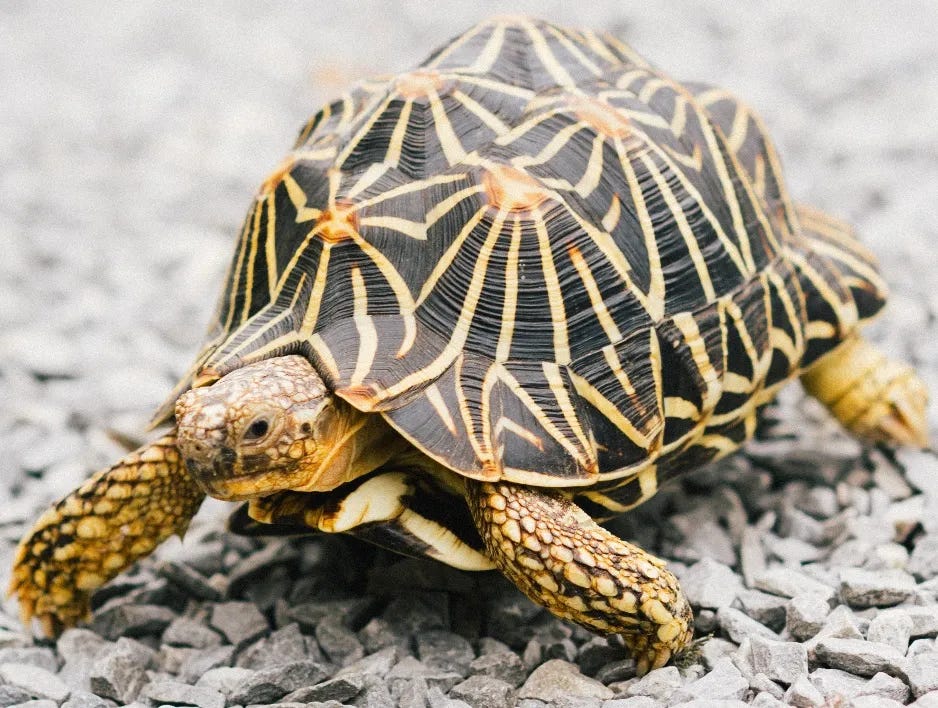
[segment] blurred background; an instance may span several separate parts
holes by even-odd
[[[145,421],[193,358],[214,303],[236,231],[257,185],[287,149],[304,120],[358,78],[410,68],[451,37],[490,13],[524,12],[560,23],[610,30],[675,77],[723,84],[761,111],[780,149],[793,195],[853,221],[880,258],[895,296],[875,335],[922,365],[934,391],[938,389],[934,315],[938,310],[938,278],[934,248],[938,225],[938,4],[933,0],[819,0],[813,3],[671,0],[665,3],[611,2],[402,2],[354,1],[257,3],[245,2],[32,2],[0,4],[0,472],[0,524],[11,536],[40,503],[69,490],[88,472],[121,454],[108,431],[142,436]]]

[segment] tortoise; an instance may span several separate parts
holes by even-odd
[[[621,635],[641,673],[664,664],[692,639],[691,607],[664,562],[598,525],[648,499],[669,479],[732,452],[754,434],[759,410],[796,376],[850,432],[867,441],[925,445],[925,387],[911,368],[884,355],[857,332],[885,303],[886,290],[874,260],[845,223],[788,198],[777,154],[758,115],[725,90],[698,83],[678,83],[613,37],[520,17],[498,17],[477,25],[438,49],[415,71],[364,82],[308,120],[284,162],[263,182],[243,225],[206,343],[192,367],[154,418],[173,429],[99,473],[45,512],[19,546],[11,583],[25,622],[37,616],[48,634],[87,618],[91,593],[171,535],[182,535],[205,495],[245,503],[231,516],[231,529],[245,533],[347,532],[388,548],[470,570],[499,569],[536,603],[595,632]]]

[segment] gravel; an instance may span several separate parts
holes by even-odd
[[[224,533],[225,504],[207,503],[182,543],[175,539],[96,596],[93,623],[66,632],[54,643],[33,640],[18,624],[13,600],[0,613],[0,707],[79,708],[173,704],[205,708],[283,702],[446,708],[497,705],[638,708],[666,705],[818,705],[843,698],[853,705],[938,705],[938,458],[932,452],[867,450],[843,434],[795,385],[765,412],[756,440],[741,453],[662,489],[655,499],[611,524],[617,533],[672,561],[696,612],[698,636],[713,636],[670,666],[638,679],[621,646],[554,619],[493,573],[474,575],[399,557],[346,538],[244,539]],[[292,1],[267,10],[242,0],[220,7],[149,2],[72,5],[10,4],[0,9],[0,146],[6,159],[0,175],[0,450],[0,588],[5,586],[16,541],[42,508],[124,452],[120,441],[144,437],[147,419],[196,352],[250,197],[313,109],[360,77],[411,66],[436,44],[504,5],[496,0],[444,5],[338,1],[315,7]],[[938,276],[932,256],[938,221],[932,198],[938,190],[937,6],[930,0],[909,0],[900,13],[872,0],[773,5],[687,0],[640,8],[606,0],[576,7],[522,0],[513,7],[572,24],[612,29],[672,74],[728,86],[761,111],[778,143],[793,195],[852,220],[879,259],[893,292],[888,313],[870,330],[889,350],[914,362],[934,392],[938,390]],[[938,423],[934,405],[929,418],[934,439]]]

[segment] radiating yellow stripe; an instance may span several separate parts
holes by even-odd
[[[457,428],[446,403],[437,385],[434,383],[424,389],[424,394],[431,405],[449,432],[453,435],[457,435]]]
[[[350,380],[350,386],[359,386],[370,372],[376,355],[378,343],[378,337],[373,318],[367,315],[368,296],[366,287],[359,267],[353,267],[351,271],[352,291],[354,312],[353,317],[358,335],[358,354],[355,368]]]
[[[569,246],[568,254],[586,289],[594,311],[610,343],[616,343],[622,339],[622,334],[609,312],[591,270],[579,250],[574,246]]]
[[[499,23],[494,26],[491,34],[485,45],[473,64],[466,68],[460,70],[469,73],[478,73],[485,74],[490,72],[498,58],[503,46],[505,35],[505,24]]]
[[[553,362],[542,362],[542,368],[551,390],[558,404],[559,409],[578,442],[575,458],[588,473],[598,473],[595,444],[586,434],[577,415],[577,410],[572,401],[561,374],[559,365]]]
[[[518,258],[521,241],[521,224],[519,219],[515,218],[512,231],[512,236],[506,260],[505,273],[505,286],[500,331],[494,359],[499,362],[505,361],[509,358],[516,316],[517,298],[519,281],[518,272]]]
[[[451,94],[453,98],[459,101],[463,106],[477,117],[498,136],[510,131],[510,127],[505,123],[495,114],[490,111],[467,94],[457,89]]]
[[[648,449],[650,442],[646,436],[608,399],[597,389],[590,384],[586,379],[572,372],[571,377],[579,396],[596,408],[599,412],[636,445],[643,449]]]
[[[537,31],[535,27],[528,23],[524,23],[524,27],[525,31],[531,40],[535,53],[542,64],[558,85],[570,88],[575,87],[575,82],[563,66],[557,59],[551,50],[543,35]]]
[[[434,120],[434,129],[439,139],[441,148],[447,161],[451,165],[457,164],[466,151],[459,139],[446,112],[445,108],[439,96],[434,90],[428,97],[429,103]]]
[[[555,360],[559,363],[566,364],[571,361],[571,357],[566,322],[566,315],[561,286],[551,251],[551,242],[544,217],[538,208],[532,211],[532,219],[538,239],[539,248],[545,284],[545,289],[551,314]]]
[[[413,104],[411,100],[407,100],[403,106],[397,122],[391,136],[385,158],[385,162],[395,167],[398,167],[402,153],[405,138],[412,109]]]
[[[426,226],[424,223],[391,216],[373,216],[360,219],[360,226],[365,227],[367,226],[388,229],[401,233],[415,240],[422,241],[427,239]]]
[[[591,153],[585,172],[574,188],[577,193],[584,197],[588,197],[598,186],[601,180],[605,166],[603,158],[603,149],[605,142],[605,136],[598,134],[593,138]]]

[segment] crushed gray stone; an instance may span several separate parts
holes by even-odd
[[[469,675],[483,675],[502,680],[516,688],[522,684],[528,676],[528,672],[521,659],[517,654],[509,650],[505,651],[482,654],[469,664]]]
[[[726,565],[710,558],[703,558],[683,572],[680,576],[682,587],[689,601],[693,606],[714,609],[731,605],[743,588],[740,578]]]
[[[825,637],[816,645],[815,652],[819,661],[833,668],[839,668],[860,676],[872,676],[880,671],[895,675],[900,672],[903,656],[900,652],[890,645],[860,640]]]
[[[141,688],[145,685],[147,670],[155,660],[156,654],[152,649],[132,639],[122,638],[98,656],[91,669],[90,678],[90,690],[97,695],[114,700],[120,703],[129,703],[135,700]]]
[[[343,702],[355,697],[365,687],[365,678],[361,675],[348,675],[326,680],[311,686],[301,687],[282,697],[282,702],[306,703],[333,701]]]
[[[264,703],[271,703],[302,687],[318,683],[328,676],[328,672],[321,664],[311,661],[301,661],[286,664],[252,673],[234,687],[228,697],[228,703],[244,705]]]
[[[62,680],[48,670],[33,664],[8,662],[0,665],[0,678],[6,684],[22,689],[34,698],[51,700],[60,703],[65,701],[69,695],[70,689]]]
[[[144,696],[156,705],[170,704],[181,705],[193,705],[199,708],[225,708],[226,698],[221,692],[204,686],[192,686],[168,679],[162,679],[150,683],[143,692]]]
[[[749,683],[728,657],[719,661],[712,671],[698,679],[676,689],[669,699],[669,703],[674,704],[695,700],[712,700],[716,701],[739,700],[745,696],[749,688]]]
[[[253,603],[243,602],[226,602],[213,605],[209,622],[210,626],[222,634],[233,645],[242,646],[256,639],[269,629],[268,622]]]
[[[846,568],[840,572],[840,595],[846,603],[855,608],[882,607],[895,605],[914,597],[916,582],[912,576],[902,570],[883,570],[873,571],[860,568]]]
[[[454,698],[465,702],[474,708],[509,708],[514,704],[515,688],[509,683],[493,677],[477,674],[456,685],[450,690],[449,695]]]
[[[797,595],[789,600],[786,606],[786,616],[785,627],[789,634],[796,639],[802,641],[810,638],[820,632],[831,609],[828,600],[827,593],[818,593],[808,592]]]
[[[543,663],[533,671],[518,691],[518,697],[522,699],[529,698],[548,702],[567,695],[594,697],[602,699],[611,698],[614,692],[598,681],[583,675],[575,664],[559,659],[555,659]]]
[[[761,636],[771,639],[777,639],[779,635],[742,612],[731,607],[721,607],[717,612],[717,618],[722,629],[727,636],[736,643],[742,642],[744,638],[752,636]]]
[[[790,685],[800,676],[808,673],[808,661],[806,648],[801,643],[777,641],[753,634],[750,638],[750,653],[753,670],[785,685]]]
[[[938,691],[938,652],[931,652],[917,655],[903,661],[900,668],[900,675],[904,677],[916,699],[931,691]]]
[[[913,621],[909,614],[900,608],[879,611],[872,619],[867,630],[867,639],[872,642],[879,642],[892,646],[901,653],[906,654],[913,628]]]
[[[626,693],[630,696],[646,696],[659,701],[667,701],[674,692],[682,686],[684,682],[677,667],[667,666],[650,671],[644,676],[633,683],[627,688]]]

